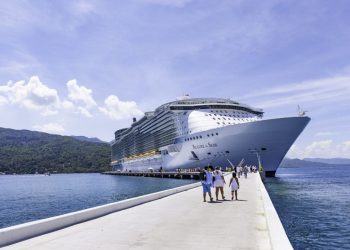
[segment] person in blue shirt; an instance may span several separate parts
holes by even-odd
[[[205,167],[203,171],[201,171],[200,176],[200,178],[203,190],[203,202],[206,202],[206,194],[208,193],[211,203],[213,200],[211,193],[211,188],[213,184],[213,176],[210,167]]]

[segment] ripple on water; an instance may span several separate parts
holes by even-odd
[[[350,167],[346,168],[342,167],[324,168],[325,167],[316,168],[311,168],[279,169],[277,174],[278,178],[267,178],[265,184],[267,189],[279,215],[289,238],[292,244],[295,249],[350,249]]]
[[[0,228],[40,219],[46,218],[66,213],[80,210],[121,200],[188,184],[194,181],[186,180],[151,178],[145,178],[122,176],[113,176],[97,174],[59,174],[48,176],[32,175],[0,176]]]

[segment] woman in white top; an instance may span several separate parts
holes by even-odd
[[[238,200],[237,193],[238,188],[239,190],[239,182],[235,172],[233,172],[232,175],[232,177],[229,184],[231,191],[232,196],[231,199],[232,200],[234,199],[234,195],[236,196],[236,200]]]
[[[213,174],[214,180],[215,193],[216,195],[216,200],[218,200],[218,199],[219,189],[221,193],[221,195],[223,200],[225,200],[225,198],[223,188],[226,183],[223,175],[218,166]]]

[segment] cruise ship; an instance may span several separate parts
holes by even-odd
[[[114,171],[141,171],[149,169],[160,169],[167,171],[178,169],[199,168],[210,165],[224,167],[231,167],[238,164],[262,166],[267,176],[273,177],[279,165],[291,146],[311,119],[303,114],[298,116],[273,119],[263,119],[264,111],[229,99],[217,98],[190,98],[186,96],[178,100],[164,104],[153,111],[145,113],[143,117],[137,121],[134,117],[131,127],[117,130],[115,134],[115,139],[111,142],[112,154],[111,166]]]

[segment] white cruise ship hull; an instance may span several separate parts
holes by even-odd
[[[256,121],[226,126],[192,134],[191,137],[196,139],[185,141],[178,138],[176,144],[163,147],[160,149],[162,154],[147,158],[124,162],[118,166],[120,170],[130,169],[137,171],[146,170],[151,167],[155,169],[162,167],[165,170],[172,170],[180,168],[194,168],[203,167],[208,165],[224,167],[230,167],[229,161],[236,165],[244,158],[244,165],[253,165],[258,166],[260,157],[260,162],[267,176],[274,176],[277,169],[282,160],[294,142],[306,126],[311,119],[308,117],[290,117],[286,118],[282,118]]]

